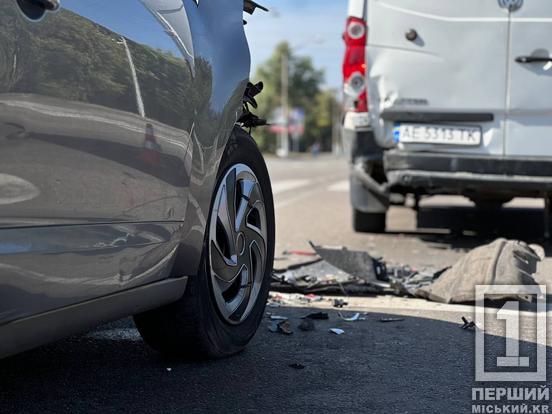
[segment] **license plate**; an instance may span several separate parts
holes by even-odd
[[[481,145],[482,137],[481,127],[445,125],[435,124],[412,124],[402,123],[396,125],[394,129],[394,142],[409,143],[441,144],[446,145],[476,146]]]
[[[361,114],[356,114],[356,115],[355,117],[354,115],[352,120],[355,127],[363,127],[368,126],[370,125],[370,121],[369,117],[367,113],[363,113]]]
[[[368,113],[362,113],[346,112],[344,124],[345,129],[349,129],[354,130],[358,128],[364,128],[370,126],[370,119]]]

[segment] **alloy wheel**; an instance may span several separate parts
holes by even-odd
[[[244,164],[236,164],[229,169],[217,187],[214,206],[210,217],[209,238],[209,262],[213,294],[219,310],[224,320],[232,324],[238,324],[247,318],[255,304],[260,292],[264,277],[267,254],[267,225],[264,198],[258,179],[252,170]]]

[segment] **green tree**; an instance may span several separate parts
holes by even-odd
[[[264,90],[258,99],[259,107],[256,113],[262,118],[270,120],[274,111],[282,105],[282,66],[287,56],[289,79],[289,106],[303,109],[306,115],[305,132],[300,145],[304,150],[315,142],[319,142],[323,148],[331,148],[332,112],[336,102],[332,92],[322,90],[322,85],[324,81],[324,71],[315,68],[310,57],[297,56],[286,41],[278,44],[270,58],[258,68],[255,77],[255,81],[263,81],[265,86]],[[261,148],[266,151],[275,151],[277,142],[277,135],[269,131],[269,128],[257,128],[254,135]]]

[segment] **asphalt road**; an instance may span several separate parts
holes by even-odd
[[[246,351],[226,360],[196,363],[163,359],[144,345],[129,319],[103,326],[92,332],[60,341],[0,362],[0,413],[62,412],[135,412],[176,413],[199,412],[266,412],[471,413],[472,386],[483,386],[474,382],[474,332],[460,329],[460,316],[473,314],[472,307],[440,305],[419,300],[388,297],[351,298],[343,311],[347,316],[358,310],[365,320],[354,322],[343,322],[327,300],[304,305],[285,295],[286,305],[266,311],[289,317],[295,333],[289,336],[269,332],[267,319]],[[389,215],[388,233],[384,235],[358,235],[351,231],[347,187],[347,169],[345,160],[323,157],[315,160],[308,158],[289,160],[269,159],[277,209],[277,267],[310,257],[285,255],[284,250],[309,250],[308,239],[320,244],[344,245],[382,255],[389,262],[439,266],[449,265],[471,248],[500,236],[515,237],[543,244],[548,255],[551,250],[541,237],[541,209],[538,201],[518,200],[499,214],[483,215],[475,212],[470,203],[458,198],[438,198],[424,202],[418,215],[409,207],[393,207]],[[296,329],[301,317],[320,308],[330,313],[330,321],[316,321],[316,331],[304,332]],[[504,347],[503,325],[486,326],[488,348],[497,351]],[[534,348],[534,339],[529,332],[520,345],[522,353]],[[547,260],[539,269],[539,280],[547,282]],[[380,318],[399,315],[402,320],[383,324]],[[346,332],[342,335],[329,334],[328,329],[338,327]],[[534,320],[534,313],[530,310],[523,314],[528,321]],[[293,363],[301,364],[305,369],[290,368]]]

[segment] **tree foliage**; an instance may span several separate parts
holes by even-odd
[[[282,105],[282,66],[286,56],[288,61],[289,85],[289,106],[303,109],[306,115],[305,126],[305,133],[301,141],[301,149],[306,149],[316,142],[320,143],[323,148],[327,149],[331,148],[332,123],[332,116],[337,106],[335,97],[332,91],[321,89],[324,81],[324,74],[323,70],[315,68],[311,58],[295,54],[287,42],[279,43],[270,58],[259,67],[255,75],[255,81],[264,81],[265,88],[259,98],[259,108],[257,112],[262,118],[270,119],[274,111]],[[271,132],[266,128],[258,128],[254,135],[262,149],[266,151],[275,151],[277,142],[277,135]]]

